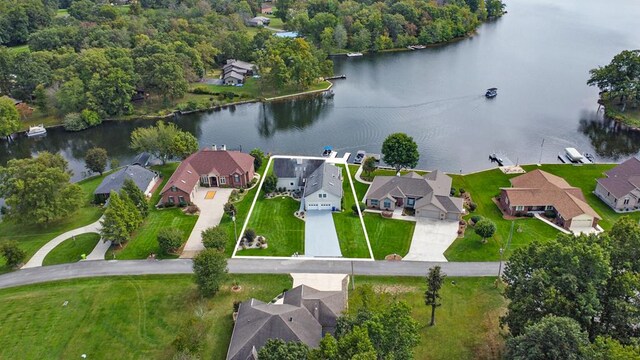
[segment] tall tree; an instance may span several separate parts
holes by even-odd
[[[370,176],[372,172],[376,170],[377,165],[376,164],[376,160],[374,157],[370,156],[371,157],[366,157],[364,161],[363,160],[362,168],[366,175]]]
[[[107,165],[108,160],[108,156],[107,151],[103,148],[95,147],[88,150],[85,156],[85,167],[92,172],[96,172],[102,175]]]
[[[440,291],[444,282],[446,275],[441,272],[441,266],[436,266],[431,268],[430,268],[426,279],[427,289],[425,292],[425,305],[431,306],[431,315],[430,326],[435,326],[435,311],[438,306],[441,306],[440,300]]]
[[[9,160],[6,167],[0,167],[0,197],[5,198],[8,206],[7,217],[20,222],[26,222],[38,224],[46,224],[67,217],[75,211],[83,198],[83,190],[77,185],[69,182],[71,177],[66,160],[61,155],[42,152],[35,158]]]
[[[198,141],[196,137],[190,133],[185,131],[178,131],[175,135],[171,143],[171,152],[174,156],[184,160],[185,159],[192,154],[198,151],[199,147]]]
[[[383,142],[382,149],[383,161],[387,164],[394,167],[398,173],[403,168],[413,168],[417,165],[419,158],[419,153],[415,142],[413,138],[404,133],[395,133],[388,136]]]
[[[105,240],[110,240],[114,244],[121,245],[129,240],[131,233],[139,226],[142,221],[142,217],[140,213],[133,202],[126,193],[120,194],[112,190],[109,199],[109,203],[101,221],[102,227],[100,231],[101,237]]]
[[[249,154],[254,158],[254,167],[256,171],[260,168],[263,162],[264,157],[265,157],[264,153],[261,149],[257,148],[252,149]]]
[[[20,126],[19,118],[19,114],[13,101],[6,97],[0,97],[0,136],[7,138],[18,130]]]
[[[206,297],[211,297],[215,295],[226,278],[227,271],[227,260],[225,255],[221,252],[215,249],[205,249],[199,253],[193,260],[193,268],[195,275],[195,281],[202,295]]]
[[[148,216],[149,210],[149,203],[147,198],[143,191],[138,187],[132,179],[126,178],[122,188],[122,192],[126,194],[133,203],[143,219]]]
[[[527,326],[523,334],[508,340],[505,359],[552,360],[578,360],[591,358],[591,352],[587,334],[581,329],[579,324],[574,319],[563,317],[558,317],[552,315],[544,317],[540,322],[533,325]]]
[[[154,126],[143,128],[136,128],[131,135],[131,142],[130,147],[139,152],[148,152],[162,160],[163,164],[169,159],[173,157],[185,157],[197,150],[197,140],[189,133],[184,134],[174,123],[167,123],[160,121]]]
[[[602,91],[608,92],[608,96],[613,99],[618,98],[624,112],[628,104],[637,106],[640,101],[640,50],[626,50],[614,56],[610,64],[590,70],[590,77],[587,83],[590,86],[596,86]]]

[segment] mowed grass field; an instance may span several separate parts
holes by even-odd
[[[121,277],[82,279],[0,290],[0,302],[2,309],[0,332],[0,359],[78,359],[85,353],[88,359],[171,359],[175,351],[170,344],[193,317],[203,324],[204,336],[203,346],[198,357],[202,359],[225,359],[233,327],[232,314],[234,301],[243,301],[252,297],[268,302],[284,289],[291,287],[290,276],[239,275],[231,277],[216,296],[209,300],[201,299],[190,275]],[[233,293],[230,289],[232,279],[238,280],[243,290]]]
[[[0,330],[0,358],[49,359],[79,358],[84,353],[90,359],[171,359],[175,353],[171,343],[193,320],[202,325],[204,340],[198,357],[202,359],[225,359],[233,327],[232,314],[234,301],[243,301],[253,297],[263,301],[270,301],[283,290],[291,287],[291,278],[286,275],[232,275],[213,299],[201,299],[190,275],[136,276],[81,279],[43,284],[0,290],[0,302],[3,306]],[[428,326],[430,308],[423,304],[424,279],[401,277],[372,277],[356,276],[356,288],[369,284],[380,296],[370,301],[386,301],[393,298],[407,302],[412,309],[412,315],[419,323],[421,341],[415,349],[415,359],[475,359],[491,350],[493,354],[500,350],[502,342],[498,327],[498,317],[504,310],[505,302],[494,284],[495,278],[447,278],[441,293],[442,305],[436,312],[436,327]],[[358,305],[358,298],[352,290],[350,297],[350,310]],[[230,288],[233,280],[237,280],[242,288],[239,292],[232,292]]]
[[[346,258],[371,258],[368,248],[362,223],[358,214],[353,214],[352,207],[356,202],[353,193],[351,183],[346,172],[349,171],[342,165],[337,166],[342,168],[343,184],[343,208],[341,212],[333,212],[333,217],[337,235],[339,240],[342,256]]]

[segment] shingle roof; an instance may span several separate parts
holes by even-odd
[[[311,195],[322,189],[328,193],[341,197],[342,195],[342,169],[334,165],[323,162],[311,175],[307,177],[304,193],[304,197]]]
[[[201,174],[212,174],[218,176],[228,176],[234,174],[243,174],[253,169],[253,156],[236,151],[202,149],[191,155],[181,163],[162,189],[161,194],[173,186],[189,194],[197,184]]]
[[[318,167],[324,163],[324,160],[302,159],[275,158],[273,162],[273,167],[274,173],[278,178],[309,177]]]
[[[141,152],[143,153],[138,154],[134,160],[133,159],[132,165],[139,165],[145,167],[148,165],[151,156],[152,155],[146,152]]]
[[[417,199],[414,209],[418,209],[431,204],[446,212],[462,213],[463,209],[463,203],[462,199],[449,196],[452,181],[450,177],[438,170],[422,176],[414,172],[410,172],[402,176],[376,176],[367,193],[367,199],[382,199],[386,197],[412,197]]]
[[[605,173],[608,177],[597,179],[600,184],[617,198],[623,197],[636,189],[640,189],[640,160],[635,157],[634,156]]]
[[[510,206],[543,206],[552,205],[564,219],[570,219],[583,214],[588,214],[598,219],[602,219],[586,202],[581,190],[568,184],[565,180],[559,177],[537,169],[533,171],[511,179],[512,188],[503,188],[508,197]]]
[[[93,194],[109,194],[112,190],[117,192],[121,190],[126,179],[132,179],[137,186],[139,188],[144,192],[157,175],[158,174],[139,165],[129,165],[111,174],[107,175],[96,189]]]
[[[224,74],[224,79],[231,78],[242,80],[244,79],[244,76],[234,70],[233,70]]]
[[[261,348],[269,339],[278,338],[288,342],[293,341],[303,342],[311,347],[318,347],[326,329],[333,330],[337,322],[337,318],[342,312],[345,306],[344,294],[340,291],[319,291],[305,285],[301,285],[284,293],[282,304],[269,304],[253,299],[241,303],[239,309],[227,355],[227,360],[245,360],[250,357],[252,353]]]

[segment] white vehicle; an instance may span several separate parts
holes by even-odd
[[[41,124],[37,126],[30,126],[28,132],[27,130],[26,134],[28,137],[32,137],[36,136],[45,135],[47,131],[43,124]]]

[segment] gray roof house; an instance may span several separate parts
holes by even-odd
[[[306,179],[319,167],[324,163],[324,160],[303,159],[299,158],[294,159],[280,158],[276,158],[273,162],[273,169],[274,173],[278,179],[277,188],[284,188],[288,191],[302,191],[304,187]]]
[[[305,210],[329,210],[336,211],[341,210],[341,202],[343,194],[343,186],[342,169],[334,165],[323,162],[306,180],[303,194]]]
[[[137,186],[144,192],[146,196],[150,196],[159,179],[158,173],[147,169],[139,165],[128,165],[115,172],[106,176],[94,192],[95,201],[101,203],[107,200],[111,191],[119,192],[122,188],[126,179],[132,179]]]
[[[457,220],[464,211],[462,199],[450,196],[452,179],[441,171],[437,170],[422,176],[414,172],[410,172],[402,176],[376,176],[365,196],[365,201],[368,208],[393,211],[397,208],[414,209],[416,217],[424,217],[442,220],[446,219]]]
[[[317,347],[326,333],[334,333],[338,318],[346,306],[345,288],[341,291],[320,291],[305,285],[301,285],[284,293],[280,303],[265,303],[255,299],[251,299],[240,304],[227,355],[227,360],[256,360],[258,351],[270,339],[281,339],[287,342],[294,341],[302,342],[312,347]]]
[[[255,17],[250,19],[246,22],[248,26],[256,27],[261,26],[268,26],[270,22],[270,18],[262,16],[257,16]]]
[[[617,212],[627,212],[640,210],[640,161],[637,157],[632,157],[605,173],[606,177],[598,179],[594,193],[610,207]]]
[[[243,83],[245,76],[250,76],[254,74],[255,64],[250,63],[233,59],[229,59],[223,67],[223,74],[222,78],[224,84],[228,85],[232,85],[239,84]]]

